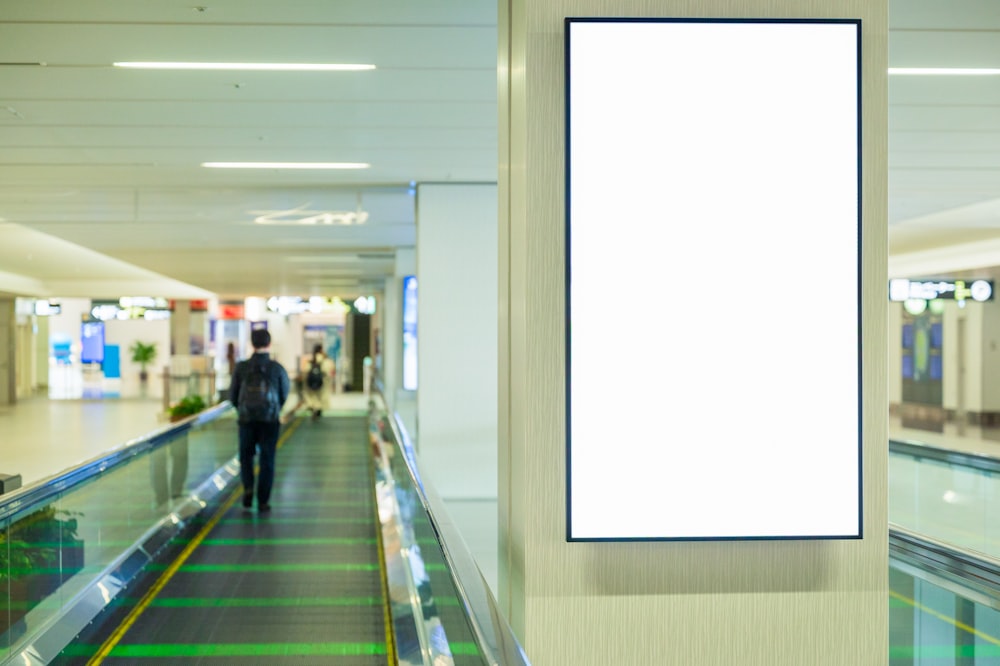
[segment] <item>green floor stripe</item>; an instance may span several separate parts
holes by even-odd
[[[163,658],[208,657],[273,656],[299,656],[310,655],[333,656],[386,655],[386,645],[378,643],[338,643],[265,643],[211,644],[119,644],[110,653],[110,658]]]
[[[205,539],[201,542],[206,545],[219,546],[252,546],[256,545],[275,546],[328,545],[373,545],[377,543],[376,538],[320,537],[315,538],[283,538],[271,539],[253,538],[237,539],[231,538]]]
[[[378,597],[300,597],[275,598],[271,597],[253,598],[216,598],[158,598],[151,603],[151,607],[177,608],[200,607],[330,607],[357,606],[376,606],[382,604],[382,599]],[[132,598],[131,603],[136,603],[137,599]]]
[[[285,564],[186,564],[180,567],[178,571],[185,573],[249,572],[278,571],[378,571],[380,566],[376,563],[306,563],[302,564],[289,563]],[[150,565],[149,569],[162,571],[166,569],[166,565]]]
[[[1000,656],[1000,646],[992,644],[977,644],[975,645],[939,645],[935,646],[921,645],[917,646],[907,645],[889,646],[889,655],[891,659],[922,659],[977,658]]]
[[[288,525],[302,524],[309,525],[344,524],[372,524],[372,518],[336,517],[329,517],[317,516],[315,517],[306,517],[302,518],[286,517],[281,517],[281,524]],[[220,525],[227,524],[254,524],[259,523],[261,519],[255,516],[222,519],[219,523]]]
[[[315,507],[326,508],[335,508],[339,507],[350,508],[366,508],[374,506],[374,500],[354,500],[350,501],[342,500],[318,501],[294,501],[284,500],[279,503],[273,501],[272,506],[277,513],[280,509],[307,508]]]
[[[448,645],[452,655],[474,656],[480,654],[478,647],[475,643],[469,642],[449,642]]]

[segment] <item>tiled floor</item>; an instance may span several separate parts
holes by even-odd
[[[51,400],[42,396],[19,401],[16,405],[0,407],[0,473],[20,475],[25,486],[99,455],[119,445],[163,427],[165,423],[160,418],[162,407],[160,400]]]
[[[938,447],[1000,458],[1000,428],[993,427],[946,425],[944,434],[921,430],[903,428],[898,418],[889,418],[889,439],[918,442]]]
[[[168,426],[162,415],[162,403],[154,399],[53,400],[45,397],[23,399],[13,406],[0,406],[0,474],[21,474],[23,487],[97,456],[129,441]],[[339,409],[362,409],[368,404],[365,395],[358,393],[332,395],[330,406],[331,413]]]

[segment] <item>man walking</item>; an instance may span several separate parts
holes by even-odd
[[[251,331],[251,343],[255,351],[250,358],[237,364],[230,387],[230,402],[237,408],[239,428],[239,457],[241,469],[241,478],[244,490],[243,507],[248,508],[252,507],[254,495],[254,458],[258,448],[260,454],[259,477],[257,481],[256,492],[258,511],[265,512],[270,510],[269,500],[273,483],[276,447],[280,428],[281,410],[289,394],[290,384],[287,373],[282,365],[270,358],[271,335],[266,329]]]

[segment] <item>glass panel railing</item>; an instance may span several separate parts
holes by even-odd
[[[55,655],[73,635],[103,609],[145,562],[236,475],[234,432],[228,402],[145,437],[128,442],[98,458],[0,498],[0,657],[13,657],[30,646],[31,655]]]
[[[968,454],[910,442],[890,441],[889,470],[889,524],[961,548],[1000,558],[1000,497],[1000,460],[978,455]]]
[[[923,571],[904,566],[890,557],[889,580],[889,666],[945,665],[970,666],[1000,663],[1000,613],[995,599],[983,598],[960,587],[954,587],[934,576],[926,576]]]
[[[384,400],[379,393],[374,419],[373,439],[380,447],[377,458],[383,459],[393,479],[395,500],[403,525],[399,528],[401,552],[407,561],[408,584],[420,607],[418,625],[422,624],[425,636],[421,641],[422,659],[406,662],[433,664],[526,666],[530,663],[499,608],[485,580],[457,529],[449,518],[443,503],[431,487],[422,480],[418,461],[404,426],[398,417],[386,413]]]

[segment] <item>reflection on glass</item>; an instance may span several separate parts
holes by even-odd
[[[103,575],[110,565],[161,521],[190,489],[199,486],[235,455],[235,430],[231,417],[201,425],[197,425],[154,450],[140,455],[58,495],[42,506],[28,506],[0,525],[0,653],[5,657],[22,649],[39,629],[62,611],[65,604]]]
[[[188,471],[188,438],[186,434],[176,440],[152,452],[150,456],[150,471],[155,505],[160,506],[165,505],[172,499],[178,499],[185,494],[185,483]]]
[[[1000,558],[1000,523],[997,519],[997,503],[996,498],[1000,498],[1000,481],[995,474],[957,464],[917,458],[901,453],[891,453],[889,457],[889,520],[893,524],[961,548],[974,550]]]
[[[889,652],[890,666],[910,666],[918,664],[950,664],[956,666],[982,666],[1000,663],[1000,611],[969,600],[956,593],[905,573],[890,566],[889,575],[890,590],[889,607]]]

